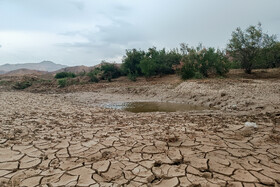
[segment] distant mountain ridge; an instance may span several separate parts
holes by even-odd
[[[87,73],[94,69],[96,67],[92,66],[88,67],[89,66],[80,65],[82,66],[78,66],[66,67],[53,72],[51,73],[57,74],[55,73],[64,72],[71,72],[76,74],[79,73],[83,72]]]
[[[63,68],[67,67],[67,66],[59,64],[53,63],[55,62],[47,61],[43,61],[39,63],[32,63],[14,64],[8,64],[0,65],[0,74],[6,73],[12,71],[20,69],[27,69],[31,70],[44,71],[51,72],[56,71]]]
[[[26,69],[16,69],[18,70],[8,71],[10,72],[5,72],[5,74],[3,75],[8,76],[15,76],[30,75],[41,75],[49,73],[45,71],[34,70]]]

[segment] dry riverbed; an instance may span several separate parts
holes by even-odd
[[[97,88],[93,86],[80,86],[82,92],[60,93],[51,94],[9,91],[0,91],[0,186],[176,186],[280,186],[280,80],[220,80],[193,81],[152,84],[131,83],[128,85],[116,83],[107,84],[100,83],[101,87]],[[201,111],[179,112],[134,113],[118,110],[106,109],[99,106],[105,103],[124,102],[134,101],[164,101],[208,106],[211,110]],[[253,122],[257,124],[257,128],[244,126],[245,122]],[[77,89],[74,87],[65,89]]]

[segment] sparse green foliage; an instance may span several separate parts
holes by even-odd
[[[62,88],[66,86],[67,86],[67,78],[60,78],[62,79],[58,79],[58,84],[60,88]]]
[[[103,65],[102,63],[100,70],[102,71],[102,79],[109,80],[107,81],[111,82],[111,79],[119,77],[121,74],[120,68],[115,65],[117,64],[112,64],[104,62],[103,61]]]
[[[94,70],[90,72],[86,75],[90,77],[90,81],[93,82],[97,83],[98,81],[99,83],[99,79],[97,78],[97,74],[98,75],[96,70]]]
[[[225,56],[223,52],[219,50],[215,50],[214,48],[205,48],[201,45],[196,48],[187,48],[187,54],[184,55],[182,59],[182,66],[179,72],[182,78],[182,79],[197,78],[209,77],[209,75],[214,75],[214,76],[218,75],[221,76],[225,75],[228,71],[228,60]]]
[[[29,87],[33,84],[29,81],[23,81],[21,82],[16,82],[16,83],[13,87],[14,89],[21,90]]]
[[[115,64],[108,63],[104,61],[103,61],[100,67],[97,67],[86,75],[90,77],[90,81],[93,82],[99,82],[99,80],[108,80],[110,82],[113,78],[117,78],[117,77],[121,76],[121,72],[119,67]]]
[[[227,49],[229,53],[234,60],[239,62],[241,63],[241,67],[245,70],[246,73],[251,73],[252,69],[259,63],[261,63],[261,57],[260,57],[263,49],[267,49],[272,47],[275,44],[276,40],[276,36],[274,35],[269,36],[269,35],[263,32],[262,29],[260,22],[257,26],[250,26],[244,31],[240,29],[242,28],[238,28],[232,33],[232,37],[227,47]]]
[[[69,78],[73,78],[77,76],[73,73],[71,72],[59,72],[61,73],[57,73],[55,76],[56,79]]]
[[[141,70],[140,65],[141,60],[144,58],[145,52],[140,50],[134,49],[130,50],[126,50],[126,54],[123,59],[123,63],[121,68],[125,75],[128,75],[128,77],[136,80],[137,75],[138,76],[141,76],[142,74]]]
[[[141,61],[140,64],[141,72],[147,77],[149,77],[155,75],[171,74],[175,72],[172,68],[173,65],[175,65],[179,64],[181,59],[181,55],[177,52],[174,50],[168,52],[164,49],[160,50],[157,50],[154,46],[153,48],[149,48],[148,52],[146,52],[144,57]]]
[[[87,72],[83,71],[79,73],[78,72],[78,76],[82,76],[81,77],[86,75],[86,73]]]
[[[229,69],[241,69],[241,63],[238,61],[229,61]]]
[[[260,56],[259,56],[261,63],[257,64],[257,68],[273,68],[280,67],[280,42],[278,42],[273,45],[273,46],[267,48],[263,48],[260,53]]]
[[[136,81],[137,76],[132,74],[129,74],[127,75],[130,80],[132,81]]]
[[[175,65],[179,64],[180,61],[182,56],[179,52],[175,50],[168,51],[164,50],[166,49],[158,50],[154,47],[153,48],[149,48],[147,52],[135,49],[126,51],[126,55],[123,60],[122,69],[125,75],[127,75],[130,79],[135,81],[137,76],[139,76],[143,75],[147,77],[157,75],[170,74],[174,73],[172,66]]]
[[[9,81],[4,80],[0,80],[0,86],[3,85],[8,85],[9,83]]]
[[[195,79],[203,79],[205,77],[199,72],[195,72],[194,76],[192,77]]]
[[[192,78],[195,76],[195,72],[197,71],[195,67],[192,63],[184,63],[182,67],[179,71],[179,75],[180,74],[182,79],[184,80]]]

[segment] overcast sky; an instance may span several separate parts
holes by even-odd
[[[261,21],[264,30],[270,34],[275,34],[280,38],[280,0],[0,0],[0,64],[11,63],[39,62],[45,60],[50,60],[57,63],[68,65],[96,65],[102,60],[113,61],[120,63],[126,49],[136,48],[145,50],[153,46],[170,49],[177,47],[183,42],[195,47],[198,43],[202,43],[206,46],[225,48],[233,30],[239,26],[243,29],[250,25],[255,25]]]

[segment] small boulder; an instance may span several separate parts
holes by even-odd
[[[252,122],[245,122],[245,127],[252,127],[257,128],[258,127],[256,123]]]
[[[223,97],[227,95],[225,94],[227,93],[223,92],[221,93],[221,97]]]

